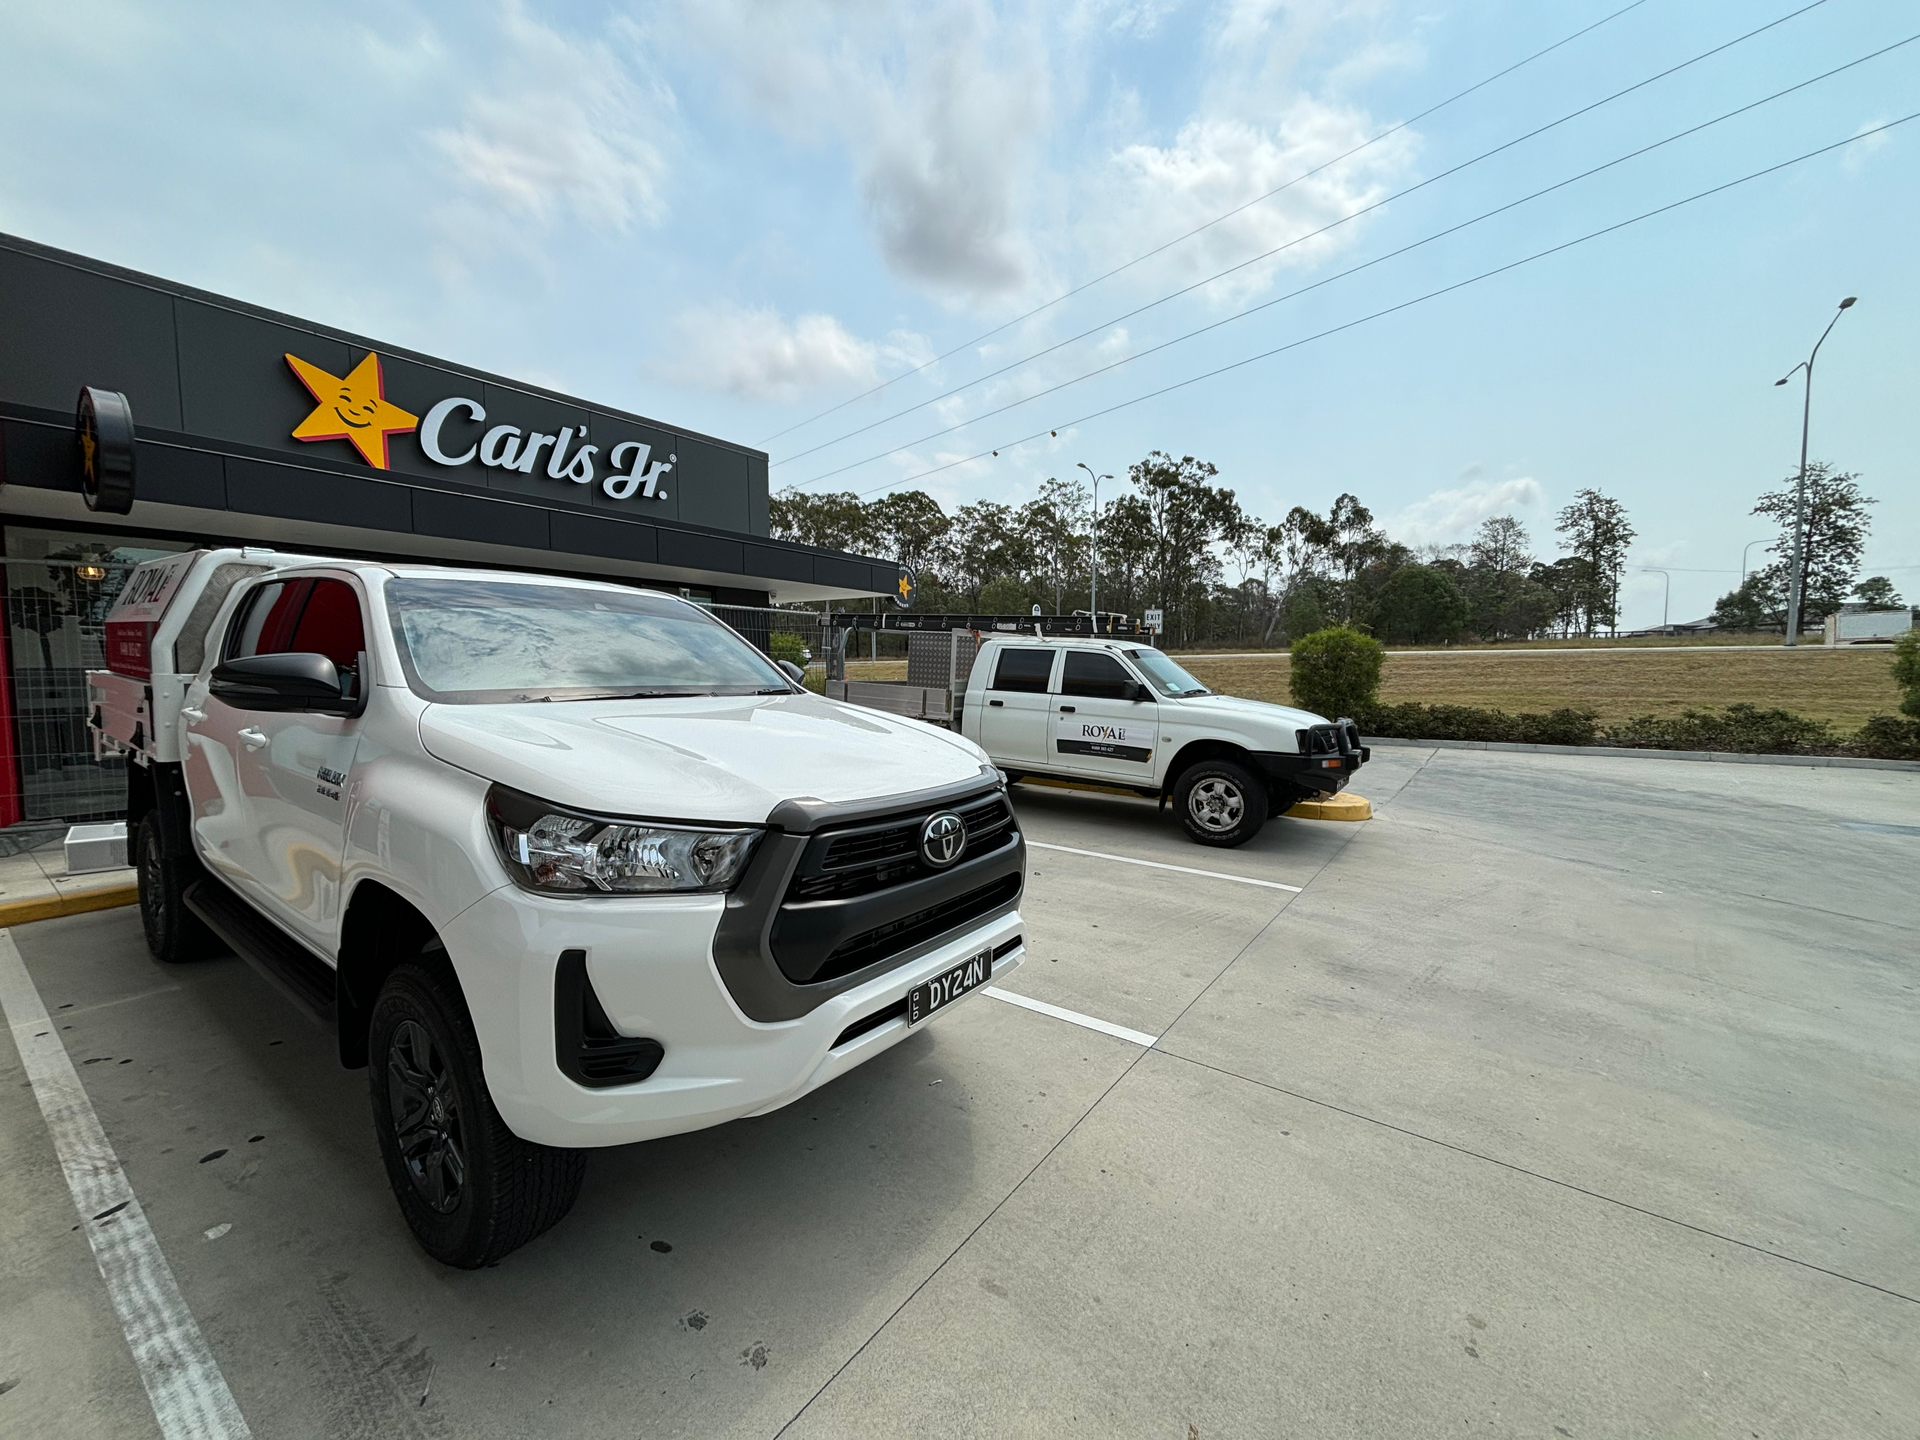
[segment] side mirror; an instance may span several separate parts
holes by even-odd
[[[791,661],[781,660],[776,662],[778,668],[794,683],[804,687],[805,672],[802,668]]]
[[[1138,681],[1130,683],[1130,687],[1127,697],[1128,701],[1137,702],[1145,701],[1151,698],[1151,692],[1148,687]]]
[[[233,659],[217,665],[210,676],[209,693],[234,708],[270,712],[315,712],[346,716],[359,714],[365,707],[361,696],[344,694],[340,673],[331,658],[315,653],[282,653]]]

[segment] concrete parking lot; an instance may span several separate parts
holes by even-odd
[[[1203,851],[1147,801],[1023,788],[1016,795],[1033,849],[1028,962],[1004,988],[1138,1036],[1132,1039],[987,996],[972,999],[865,1068],[774,1116],[595,1157],[579,1207],[559,1228],[489,1271],[451,1272],[416,1251],[394,1207],[373,1143],[363,1075],[237,960],[155,967],[130,909],[41,922],[11,935],[240,1410],[257,1436],[1422,1436],[1913,1436],[1920,1425],[1920,774],[1382,749],[1356,785],[1376,806],[1368,824],[1279,821],[1241,851]],[[23,1067],[9,1044],[0,1066],[0,1435],[152,1436],[157,1425]]]

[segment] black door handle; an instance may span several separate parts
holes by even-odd
[[[1076,707],[1071,705],[1063,705],[1059,708],[1061,713],[1076,713]]]
[[[989,706],[998,708],[999,707],[1003,707],[1004,703],[1003,701],[995,699],[990,699],[988,702]]]

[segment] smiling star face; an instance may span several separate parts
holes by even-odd
[[[316,402],[316,408],[292,432],[293,438],[305,441],[346,439],[376,468],[388,469],[388,436],[417,429],[418,418],[385,399],[383,374],[377,354],[370,351],[345,378],[338,377],[289,353],[285,359]]]

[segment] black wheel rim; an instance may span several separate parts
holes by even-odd
[[[462,1119],[446,1059],[423,1024],[408,1019],[395,1027],[387,1052],[388,1100],[396,1142],[411,1182],[422,1201],[438,1214],[449,1213],[459,1205],[466,1173]]]
[[[159,949],[164,939],[167,920],[164,910],[166,897],[159,846],[150,840],[140,846],[137,880],[141,906],[143,925],[151,949]]]

